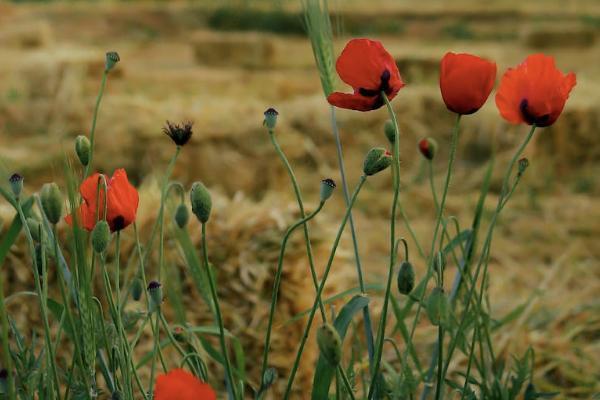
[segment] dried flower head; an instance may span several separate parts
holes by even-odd
[[[170,137],[177,146],[184,146],[190,139],[193,133],[192,128],[194,122],[188,121],[184,122],[180,124],[175,124],[167,121],[163,131],[166,135]]]

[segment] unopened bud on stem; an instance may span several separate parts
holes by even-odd
[[[52,182],[43,185],[40,194],[40,198],[43,210],[48,220],[51,224],[56,225],[60,220],[62,215],[63,203],[63,198],[59,188],[56,183]]]
[[[384,170],[390,166],[392,162],[392,156],[390,152],[383,148],[373,148],[368,152],[363,165],[363,171],[365,175],[370,176]]]
[[[206,187],[200,182],[195,182],[192,186],[190,197],[193,212],[201,223],[206,223],[209,219],[212,207],[212,202],[210,194]]]

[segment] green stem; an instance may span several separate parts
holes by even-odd
[[[95,133],[99,109],[106,85],[108,74],[108,70],[104,69],[103,75],[93,114],[91,130],[90,131],[90,152],[88,164],[85,167],[83,179],[87,178],[91,169],[92,164],[93,160],[95,139]]]
[[[61,399],[59,379],[56,367],[54,349],[53,351],[48,317],[47,306],[47,298],[43,297],[43,291],[40,284],[40,279],[34,242],[22,208],[19,200],[17,200],[16,205],[17,209],[27,240],[33,263],[33,271],[36,289],[38,296],[39,304],[44,328],[45,344],[50,360],[50,368],[56,393],[59,400]]]
[[[153,392],[154,388],[154,381],[156,370],[156,361],[158,353],[158,349],[160,348],[160,332],[158,310],[155,317],[155,323],[153,331],[153,348],[151,368],[150,377],[150,383],[149,392],[151,396],[154,396]]]
[[[186,353],[181,346],[174,337],[161,309],[160,308],[157,312],[163,326],[171,343],[175,348],[181,357],[186,357]],[[189,357],[186,362],[192,371],[197,375],[201,372],[196,370],[196,367]]]
[[[344,199],[347,207],[350,207],[350,193],[345,174],[344,160],[343,155],[341,140],[336,120],[335,110],[335,106],[330,106],[331,114],[331,120],[332,128],[336,145],[336,149],[341,178],[342,187],[344,195]],[[362,293],[366,293],[362,270],[357,238],[356,231],[352,214],[350,214],[349,219],[350,230],[352,239],[356,268],[359,286]],[[374,355],[374,344],[372,324],[368,305],[363,308],[363,317],[365,333],[369,358],[369,365],[372,367]]]
[[[16,397],[14,395],[15,387],[13,365],[9,345],[8,322],[8,314],[5,307],[4,298],[4,293],[3,274],[0,269],[0,315],[2,326],[2,348],[4,355],[4,365],[8,373],[8,380],[7,391],[8,399],[12,400]]]
[[[362,175],[348,206],[335,238],[329,258],[312,308],[301,341],[287,384],[284,399],[288,399],[290,395],[294,380],[305,345],[308,338],[309,332],[319,304],[323,290],[325,286],[335,255],[338,246],[345,226],[348,220],[353,206],[362,187],[366,181],[367,177]]]
[[[295,194],[300,212],[300,217],[305,219],[306,215],[304,208],[301,192],[291,165],[277,141],[273,130],[269,130],[269,135],[272,143],[275,149],[286,168],[292,184]],[[311,275],[315,289],[315,292],[318,288],[318,280],[314,264],[310,239],[308,225],[304,224],[303,227],[307,253]],[[323,321],[327,321],[324,307],[322,303],[319,304]]]
[[[178,146],[177,145],[176,150],[167,167],[167,171],[164,180],[161,190],[161,201],[160,205],[158,218],[159,228],[159,250],[158,277],[158,281],[161,282],[162,271],[163,267],[164,257],[164,210],[169,184],[169,180],[171,175],[176,161],[182,147]]]
[[[515,153],[505,173],[502,185],[501,192],[496,209],[493,215],[490,223],[482,250],[482,254],[477,266],[473,280],[473,284],[466,297],[466,304],[458,330],[460,332],[464,329],[471,303],[471,299],[476,291],[478,279],[483,265],[485,264],[484,271],[484,278],[487,272],[489,253],[491,246],[495,226],[500,213],[506,203],[504,197],[513,192],[508,190],[508,183],[515,164],[534,134],[536,127],[534,124],[530,131]],[[443,378],[446,375],[452,356],[457,344],[458,336],[449,343],[448,350],[448,356],[444,367]],[[477,303],[477,310],[481,310],[481,301],[483,294],[484,288],[482,285],[481,294]]]
[[[341,366],[342,365],[338,365],[338,371],[341,377],[347,392],[351,398],[352,400],[356,399],[351,385],[347,376],[344,370]]]
[[[392,284],[394,266],[396,259],[396,241],[395,237],[396,233],[396,215],[397,211],[400,186],[399,140],[399,130],[395,114],[386,94],[382,92],[381,96],[384,100],[387,107],[388,113],[393,123],[394,127],[393,159],[392,164],[393,194],[392,206],[390,220],[390,251],[388,273],[384,302],[378,331],[374,365],[371,372],[371,383],[368,398],[371,399],[377,390],[377,376],[379,372],[383,350],[387,317],[387,313]]]
[[[432,160],[428,160],[427,165],[428,163],[428,169],[429,181],[433,199],[436,211],[436,213],[439,212],[439,204],[436,191],[434,180],[433,164]]]
[[[219,329],[219,338],[224,360],[226,372],[234,399],[238,399],[237,392],[237,384],[233,377],[232,369],[227,349],[225,338],[225,331],[221,313],[219,301],[215,282],[209,263],[207,248],[206,229],[206,223],[202,223],[201,231],[202,241],[202,250],[204,262],[209,282],[212,298],[214,305],[215,315]]]
[[[302,225],[306,226],[306,222],[307,222],[316,216],[326,203],[320,202],[319,206],[314,212],[298,221],[289,227],[284,236],[280,247],[280,251],[278,259],[278,264],[275,275],[272,293],[271,305],[269,315],[267,330],[265,338],[265,344],[263,352],[263,356],[261,372],[261,386],[264,387],[264,383],[263,381],[265,372],[267,368],[271,334],[278,296],[281,277],[283,269],[283,260],[287,243],[293,231],[297,228]],[[322,302],[319,302],[322,308]]]

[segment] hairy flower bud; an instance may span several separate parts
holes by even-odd
[[[384,125],[384,133],[390,144],[393,144],[395,141],[395,128],[394,124],[392,120],[386,120],[385,124]]]
[[[277,380],[278,376],[277,370],[272,367],[268,367],[265,371],[263,375],[262,384],[262,390],[265,390],[272,386],[275,381]]]
[[[17,199],[20,195],[23,187],[23,176],[17,173],[15,173],[9,177],[9,181],[11,189],[13,193]]]
[[[178,227],[182,229],[186,226],[189,220],[189,212],[186,205],[182,202],[177,208],[174,216],[174,220]]]
[[[63,198],[59,188],[56,183],[52,182],[43,185],[40,194],[40,198],[43,210],[50,223],[54,225],[60,221],[62,215],[63,205]]]
[[[365,175],[370,176],[375,174],[387,168],[391,165],[392,161],[392,156],[390,152],[383,148],[373,148],[368,152],[364,162],[363,171]]]
[[[336,186],[335,182],[332,179],[328,178],[321,181],[320,194],[320,200],[321,202],[325,202],[327,200],[331,197]]]
[[[397,283],[398,289],[401,294],[407,295],[413,290],[415,282],[415,274],[414,269],[411,263],[407,261],[403,261],[400,267],[397,278]]]
[[[212,207],[212,202],[210,194],[206,187],[200,182],[195,182],[192,186],[190,197],[193,212],[201,223],[206,223],[209,219]]]
[[[89,162],[91,149],[91,145],[89,140],[86,136],[80,135],[75,138],[75,151],[80,162],[82,166],[87,166]]]
[[[273,108],[268,108],[264,113],[264,118],[263,125],[267,127],[269,130],[273,130],[275,127],[277,122],[277,118],[279,113]]]
[[[163,301],[163,295],[162,286],[159,282],[155,281],[151,281],[147,288],[150,300],[150,304],[149,311],[152,312],[157,311],[160,307]]]
[[[435,287],[432,291],[427,301],[426,308],[427,314],[432,324],[436,326],[440,325],[444,325],[448,322],[449,316],[449,307],[448,300],[444,293],[443,289],[439,287]]]
[[[335,328],[330,324],[326,323],[321,325],[317,331],[317,343],[321,354],[329,364],[335,367],[341,362],[342,342],[339,334]]]
[[[102,220],[97,222],[91,233],[91,238],[92,246],[95,252],[99,254],[106,250],[110,241],[111,237],[109,224],[104,220]]]
[[[134,301],[138,301],[141,299],[143,291],[143,283],[139,276],[135,276],[133,280],[131,285],[131,289],[132,297]]]
[[[113,69],[116,64],[120,61],[120,57],[118,53],[113,51],[106,53],[105,68],[106,72],[108,72]]]
[[[421,153],[426,159],[431,160],[435,157],[437,150],[437,142],[432,138],[424,138],[419,141],[418,146]]]

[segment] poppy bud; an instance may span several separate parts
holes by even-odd
[[[163,295],[162,286],[159,282],[155,281],[151,281],[149,284],[147,289],[149,294],[150,300],[150,307],[149,311],[152,312],[157,311],[160,307],[162,303],[163,299]]]
[[[110,228],[108,224],[105,220],[100,220],[102,221],[98,221],[92,231],[91,238],[92,246],[95,252],[99,254],[105,251],[107,248],[111,238],[110,232]]]
[[[106,72],[109,72],[120,60],[119,54],[117,52],[111,51],[113,52],[107,52],[106,54],[105,67]]]
[[[9,181],[11,189],[13,193],[17,199],[19,197],[23,187],[23,176],[17,173],[15,173],[9,177]]]
[[[320,202],[324,202],[330,198],[336,186],[335,182],[332,179],[328,178],[321,181],[320,196]]]
[[[37,219],[29,217],[28,219],[27,217],[27,222],[28,228],[34,241],[39,243],[40,241],[41,243],[41,225],[39,221]]]
[[[91,146],[89,139],[86,136],[80,135],[75,138],[75,150],[81,165],[86,166],[88,165],[90,156]]]
[[[435,287],[432,291],[427,301],[426,308],[427,314],[432,324],[436,326],[440,325],[444,325],[447,323],[449,316],[449,306],[447,298],[444,293],[443,289],[439,287]]]
[[[395,132],[395,128],[394,124],[392,120],[386,120],[385,124],[384,125],[384,133],[390,144],[393,144],[395,141],[395,137],[396,133]]]
[[[277,380],[278,376],[277,370],[272,367],[268,367],[270,368],[267,368],[263,375],[262,386],[261,385],[262,390],[265,390],[272,386],[275,381]]]
[[[132,297],[134,301],[139,301],[141,298],[143,290],[143,285],[142,280],[138,277],[137,276],[133,279],[131,289]]]
[[[274,129],[276,125],[277,119],[279,113],[273,108],[268,108],[264,113],[264,118],[263,125],[267,127],[270,131]]]
[[[521,158],[518,162],[518,175],[519,177],[522,176],[526,169],[528,168],[529,164],[529,160],[526,158]]]
[[[182,326],[176,325],[178,326],[173,327],[172,332],[173,336],[177,342],[182,343],[187,343],[189,339],[189,336],[186,330]]]
[[[321,354],[329,364],[335,367],[341,362],[342,342],[338,332],[331,324],[325,323],[317,329],[317,343]]]
[[[437,142],[432,138],[424,138],[419,141],[418,146],[421,153],[426,159],[431,160],[435,157],[437,150]]]
[[[189,220],[189,213],[187,207],[184,203],[181,203],[177,208],[174,217],[174,219],[178,227],[182,229],[186,226]]]
[[[415,274],[414,269],[411,263],[407,261],[402,261],[401,265],[398,273],[397,280],[398,289],[401,294],[407,295],[413,290],[415,282]]]
[[[390,152],[383,148],[372,148],[368,153],[365,159],[363,167],[363,171],[365,175],[370,176],[375,174],[387,168],[391,165],[392,161],[392,156]]]
[[[44,184],[41,190],[40,197],[41,202],[43,210],[48,220],[51,224],[56,225],[60,220],[62,215],[63,203],[63,198],[59,188],[55,182]]]
[[[192,186],[190,197],[193,212],[201,223],[206,223],[210,216],[212,206],[212,202],[210,194],[206,187],[200,182],[195,182]]]

